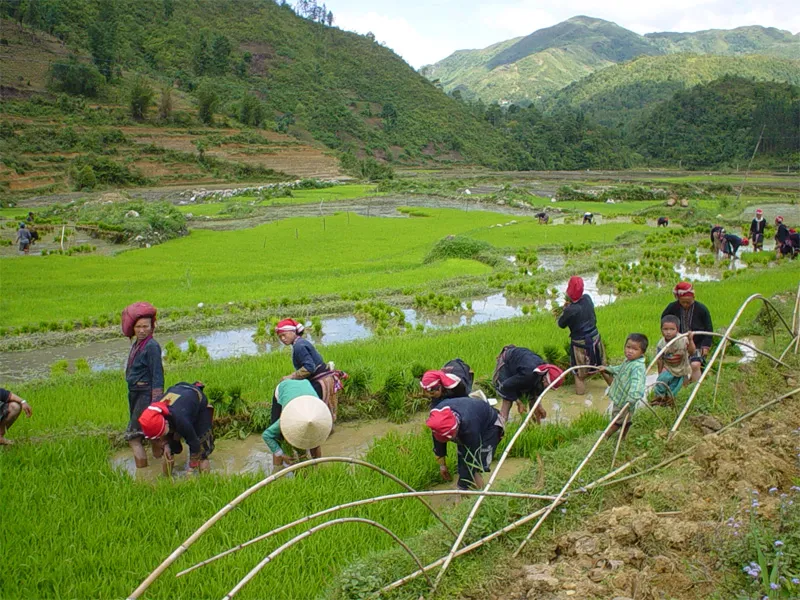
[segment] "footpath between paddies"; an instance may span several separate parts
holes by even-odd
[[[138,483],[110,467],[108,439],[85,432],[102,426],[124,427],[124,386],[111,373],[34,382],[18,390],[35,405],[35,418],[18,422],[14,438],[58,432],[58,440],[22,443],[0,455],[3,477],[0,498],[6,516],[4,542],[17,558],[5,567],[0,589],[1,597],[124,597],[170,552],[209,516],[259,478],[253,475],[228,477],[214,475],[181,482]],[[184,567],[288,521],[340,503],[398,491],[398,487],[372,473],[343,466],[327,466],[281,482],[242,505],[200,541],[179,566]],[[470,360],[479,374],[489,373],[497,351],[505,342],[531,345],[558,344],[564,335],[545,314],[491,326],[329,347],[325,353],[347,370],[352,365],[369,365],[377,382],[384,370],[417,362],[436,365],[457,354]],[[378,532],[350,525],[317,534],[274,563],[241,594],[243,598],[307,598],[331,595],[336,578],[353,561],[390,548],[392,543]],[[222,597],[261,557],[293,534],[279,535],[267,548],[256,546],[177,581],[168,573],[147,593],[150,598]],[[278,377],[285,372],[288,356],[278,355],[217,362],[168,372],[169,381],[200,378],[224,385],[241,384],[245,398],[266,399]],[[757,291],[767,296],[788,291],[797,283],[791,264],[765,271],[742,274],[720,283],[698,285],[698,299],[709,306],[718,327],[727,323],[744,299]],[[357,514],[388,525],[428,561],[441,556],[447,544],[441,529],[419,503],[408,500],[364,506]],[[365,457],[420,489],[437,482],[438,469],[430,454],[430,437],[420,433],[380,439]],[[625,300],[597,312],[612,356],[619,356],[624,336],[631,330],[642,330],[655,340],[661,308],[670,300],[668,290]],[[412,571],[412,562],[391,551],[374,564],[382,574],[351,568],[341,581],[342,597],[359,597],[359,591]],[[565,479],[593,439],[595,424],[573,443],[543,454],[548,489]],[[446,581],[445,598],[467,589],[502,558],[503,544],[497,544],[479,561],[457,561]],[[530,512],[533,502],[509,501],[489,504],[473,527],[471,539],[505,524],[510,516]],[[632,443],[659,446],[651,434],[658,425],[648,412],[637,415],[639,435]],[[742,407],[730,403],[740,370],[730,369],[723,379],[724,391],[719,406],[734,414]],[[763,379],[768,388],[779,389],[780,374],[770,368]],[[462,503],[446,517],[454,524],[461,520],[468,503]],[[610,461],[611,444],[597,460],[605,468]],[[712,406],[710,394],[702,394],[698,410]],[[532,445],[527,455],[532,459],[538,448]],[[594,496],[587,510],[603,500]],[[412,586],[402,597],[421,590]]]

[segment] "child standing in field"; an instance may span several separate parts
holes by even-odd
[[[684,383],[691,380],[691,367],[688,359],[696,350],[693,338],[693,332],[689,332],[688,337],[681,338],[671,344],[665,353],[659,358],[657,363],[659,373],[654,392],[653,405],[674,406],[674,400]],[[667,315],[661,319],[662,337],[657,346],[658,354],[679,335],[680,322],[678,318],[672,315]]]
[[[628,420],[621,435],[625,438],[630,427],[630,421],[637,403],[644,397],[646,380],[645,375],[646,369],[644,355],[649,344],[648,339],[644,334],[633,333],[628,336],[624,348],[625,360],[620,366],[602,366],[598,369],[609,384],[608,397],[613,406],[612,413],[612,426],[607,433],[606,438],[610,437],[625,424],[625,415],[620,414],[626,405],[628,408],[627,414]]]

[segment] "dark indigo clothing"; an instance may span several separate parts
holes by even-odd
[[[657,226],[662,226],[666,227],[667,226],[669,222],[667,217],[659,217],[657,221]]]
[[[151,388],[148,386],[141,389],[129,390],[128,394],[129,412],[130,418],[124,437],[126,441],[143,437],[143,434],[138,419],[146,408],[151,404]]]
[[[8,414],[9,407],[8,404],[11,396],[11,392],[3,388],[0,388],[0,420],[5,419]]]
[[[784,223],[780,223],[777,228],[775,237],[776,241],[780,244],[784,244],[788,240],[789,236],[789,229]]]
[[[526,348],[512,346],[506,349],[498,360],[498,366],[493,383],[498,394],[503,400],[516,401],[522,396],[527,396],[532,403],[544,390],[543,374],[534,372],[536,368],[546,363],[539,355]]]
[[[129,390],[140,390],[146,387],[152,389],[164,389],[164,376],[163,371],[161,347],[155,340],[151,338],[146,343],[144,347],[137,353],[132,362],[126,369],[126,379]],[[133,352],[138,342],[134,342],[131,352]]]
[[[597,334],[596,316],[593,302],[591,298],[588,294],[584,294],[577,302],[570,303],[564,310],[557,323],[561,329],[569,327],[571,340],[583,341],[588,336],[592,336]]]
[[[465,489],[474,484],[474,472],[485,472],[489,470],[494,451],[502,437],[503,431],[497,424],[499,413],[485,401],[468,397],[443,399],[436,408],[450,407],[458,416],[459,420],[458,434],[454,440],[458,448],[458,488]],[[434,454],[438,457],[447,457],[447,444],[434,439]]]
[[[464,397],[469,395],[472,391],[474,374],[470,367],[461,358],[455,358],[444,365],[442,371],[453,374],[462,380],[455,388],[451,389],[443,388],[443,397],[449,398]]]
[[[693,331],[713,331],[713,326],[711,316],[707,308],[703,304],[696,301],[691,306],[688,311],[684,311],[677,300],[668,305],[662,313],[661,318],[670,315],[677,317],[680,322],[679,333],[686,333]],[[694,342],[697,348],[705,347],[710,348],[712,343],[712,336],[694,336]]]
[[[755,238],[757,235],[761,235],[763,237],[765,230],[766,223],[766,219],[758,219],[754,218],[751,222],[749,233],[750,233],[751,238]]]
[[[170,432],[176,433],[185,440],[189,447],[191,455],[205,459],[213,452],[214,446],[212,427],[212,413],[208,407],[208,402],[202,388],[185,382],[180,382],[167,390],[163,399],[169,405],[169,414],[165,416],[170,427]]]
[[[300,368],[304,368],[312,375],[327,369],[326,365],[323,358],[315,348],[312,343],[302,337],[298,337],[292,344],[292,360],[295,370],[299,370]]]
[[[724,251],[727,255],[735,256],[739,248],[742,244],[742,238],[733,234],[725,234],[724,237],[725,242]]]

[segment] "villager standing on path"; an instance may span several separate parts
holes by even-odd
[[[749,234],[753,244],[753,251],[756,252],[763,250],[763,246],[766,221],[763,217],[763,211],[760,209],[756,209],[755,218],[751,221]]]
[[[308,379],[318,395],[329,408],[334,424],[337,418],[338,393],[342,388],[342,381],[348,377],[345,373],[335,370],[332,362],[327,364],[311,342],[302,337],[305,329],[302,324],[292,319],[283,319],[276,325],[276,333],[283,344],[292,346],[292,360],[295,371],[289,375],[285,376],[282,380],[291,379],[295,380]]]
[[[162,399],[164,385],[164,377],[161,346],[153,338],[156,321],[157,309],[148,303],[140,302],[128,306],[122,313],[121,325],[124,336],[134,338],[126,365],[125,376],[128,388],[129,423],[124,437],[132,449],[137,469],[148,466],[147,455],[142,443],[143,435],[138,419],[147,406]]]
[[[559,317],[557,323],[560,328],[570,328],[570,366],[600,366],[606,364],[606,359],[604,346],[598,330],[594,305],[590,296],[584,293],[584,282],[582,278],[574,276],[569,280],[566,292],[567,299],[563,307],[563,311]],[[580,369],[574,372],[576,394],[581,395],[585,394],[585,379],[591,374],[589,369]]]
[[[182,452],[181,439],[185,440],[190,450],[189,469],[190,473],[197,469],[202,472],[210,471],[209,455],[214,451],[213,420],[213,407],[209,405],[203,389],[203,384],[199,382],[192,384],[181,382],[170,387],[160,400],[146,407],[138,421],[145,436],[153,441],[154,456],[159,459],[163,454],[165,474],[170,474],[174,463],[174,455]]]
[[[705,305],[695,301],[695,295],[693,285],[688,282],[679,282],[672,291],[676,300],[668,305],[662,313],[661,318],[672,315],[679,319],[679,333],[687,333],[701,331],[714,331],[710,313]],[[705,335],[694,335],[693,340],[697,350],[689,358],[692,370],[691,381],[698,381],[712,342],[711,336]]]
[[[500,412],[504,422],[508,420],[512,404],[516,403],[519,413],[523,414],[527,412],[527,408],[523,405],[522,398],[527,397],[529,404],[533,404],[546,387],[559,376],[563,371],[556,366],[547,364],[540,356],[529,349],[512,345],[506,345],[498,356],[495,371],[493,377],[493,384],[497,393],[502,400],[502,406]],[[548,415],[540,403],[535,410],[535,417],[538,424]],[[561,385],[562,381],[555,386]]]
[[[321,444],[327,439],[332,427],[330,412],[321,400],[308,380],[286,380],[279,382],[273,397],[270,426],[262,433],[262,438],[269,448],[273,457],[273,465],[275,469],[293,464],[293,459],[287,457],[280,445],[281,439],[285,439],[294,447],[309,451],[312,458],[322,457]],[[307,433],[299,434],[297,425],[298,419],[306,424],[302,429]],[[289,420],[283,418],[285,414]]]
[[[25,254],[29,254],[30,247],[32,239],[31,231],[27,229],[25,223],[20,223],[15,240],[15,242],[19,243],[18,249]]]
[[[32,414],[32,410],[27,401],[6,389],[0,387],[0,446],[13,444],[12,440],[8,440],[4,437],[8,430],[18,418],[21,412],[25,413],[26,417],[30,418]]]
[[[488,472],[496,449],[503,435],[505,422],[496,409],[483,400],[467,397],[443,399],[436,408],[432,409],[426,424],[432,431],[434,439],[434,452],[440,467],[440,473],[446,481],[450,481],[452,477],[446,464],[447,450],[447,442],[452,441],[458,445],[458,488],[466,490],[472,487],[480,489],[485,486],[481,472]]]

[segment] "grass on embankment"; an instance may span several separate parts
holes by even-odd
[[[370,389],[377,390],[391,372],[417,364],[435,369],[457,355],[468,362],[479,376],[489,376],[493,371],[497,354],[506,343],[527,346],[541,353],[546,346],[564,347],[569,335],[557,327],[551,315],[538,313],[532,316],[454,330],[413,334],[391,339],[374,339],[319,348],[325,359],[335,361],[338,368],[348,371],[367,371]],[[32,402],[36,418],[18,420],[10,437],[34,436],[79,428],[113,428],[123,430],[126,420],[126,387],[121,373],[106,372],[94,374],[68,376],[15,386],[14,391]],[[202,380],[208,385],[227,389],[240,385],[243,398],[251,403],[269,400],[277,380],[292,370],[288,348],[281,352],[258,356],[166,367],[166,385],[182,381]],[[743,273],[721,282],[696,284],[698,300],[708,306],[716,328],[725,327],[745,299],[756,291],[768,297],[791,288],[796,282],[796,266],[786,263],[778,267]],[[673,299],[668,288],[625,299],[597,310],[599,329],[604,338],[608,354],[617,363],[627,334],[636,331],[645,333],[651,341],[650,357],[659,338],[661,310]],[[744,322],[755,315],[760,307],[754,304],[745,315]]]
[[[519,217],[519,224],[505,229],[487,229],[500,220],[497,214],[429,208],[431,217],[407,219],[369,218],[343,214],[322,218],[295,218],[237,231],[194,231],[188,236],[146,249],[133,250],[115,256],[47,257],[31,256],[6,260],[3,264],[3,293],[0,299],[1,326],[10,326],[64,319],[80,320],[86,317],[117,312],[132,302],[146,299],[160,308],[190,308],[201,302],[211,304],[267,298],[296,298],[361,290],[397,289],[462,276],[489,273],[489,267],[472,261],[423,265],[422,260],[434,242],[449,234],[473,234],[499,245],[539,246],[574,239],[589,242],[612,242],[616,235],[641,226],[618,224],[582,228],[578,226],[538,227]]]

